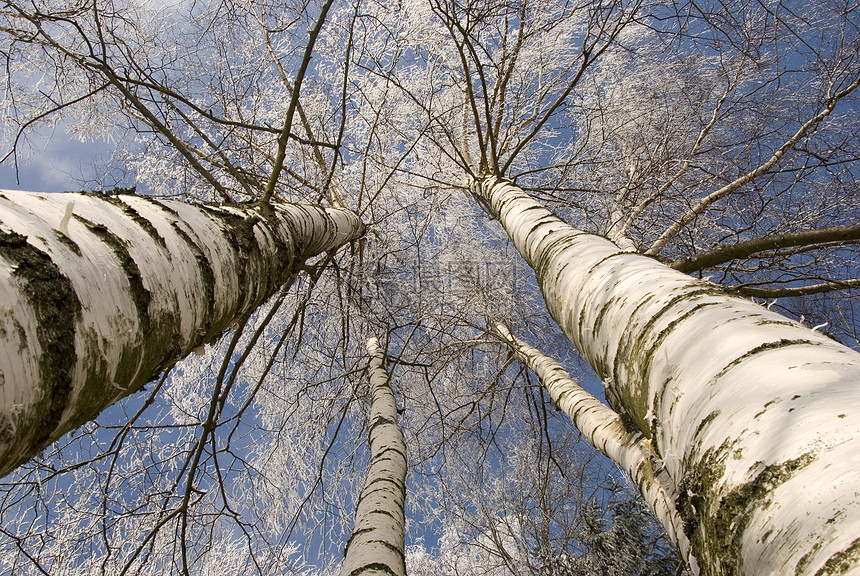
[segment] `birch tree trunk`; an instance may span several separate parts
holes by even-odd
[[[683,522],[675,507],[676,494],[670,479],[666,478],[665,468],[651,448],[651,441],[643,436],[638,430],[632,431],[627,430],[620,416],[580,386],[559,363],[513,335],[505,325],[497,324],[496,332],[522,362],[538,376],[558,408],[567,414],[586,440],[628,474],[636,484],[650,509],[665,528],[671,540],[677,544],[684,558],[689,558],[689,542],[683,530]]]
[[[742,298],[730,296],[713,284],[696,280],[644,256],[622,251],[610,242],[567,225],[511,183],[490,176],[472,184],[472,192],[490,208],[536,274],[550,314],[606,383],[609,402],[646,437],[664,466],[669,490],[677,494],[674,504],[689,542],[692,569],[710,574],[860,574],[860,384],[860,355],[820,334]]]
[[[384,354],[376,338],[371,338],[367,343],[372,402],[369,430],[371,461],[364,486],[358,502],[353,533],[345,550],[345,557],[341,570],[341,576],[405,576],[405,524],[404,509],[406,485],[406,449],[403,437],[397,425],[397,414],[396,403],[384,364]]]
[[[179,359],[213,339],[264,302],[293,275],[307,258],[336,248],[363,233],[363,223],[352,212],[305,205],[276,205],[272,207],[215,207],[134,196],[103,196],[91,194],[45,194],[3,191],[0,195],[0,442],[0,476],[4,475],[65,433],[91,419],[110,404],[134,392]]]

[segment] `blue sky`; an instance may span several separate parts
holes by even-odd
[[[93,160],[111,150],[114,144],[105,139],[83,142],[66,130],[61,123],[55,129],[45,128],[28,131],[27,142],[22,145],[18,160],[17,183],[14,160],[10,157],[0,165],[0,189],[24,190],[42,192],[57,192],[79,190],[86,187],[81,181],[94,179]],[[7,153],[12,142],[3,142],[1,155]]]

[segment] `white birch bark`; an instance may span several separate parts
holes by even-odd
[[[607,395],[616,411],[625,412],[646,437],[665,467],[696,565],[703,574],[859,574],[860,566],[860,355],[828,338],[742,298],[727,295],[718,286],[689,277],[644,256],[621,251],[609,241],[570,227],[509,182],[490,177],[474,183],[472,189],[498,218],[521,254],[535,271],[551,315],[608,386]]]
[[[621,224],[623,217],[617,205],[612,211],[611,220],[611,224],[607,232],[607,238],[623,250],[629,252],[636,252],[636,244],[627,236],[627,232],[622,228]]]
[[[65,433],[91,419],[111,403],[134,392],[185,355],[214,338],[265,301],[310,257],[336,248],[363,233],[363,224],[352,212],[304,205],[276,205],[275,209],[205,206],[133,196],[103,196],[91,194],[44,194],[0,190],[0,475],[4,475]]]
[[[690,544],[683,530],[683,522],[675,507],[676,494],[670,479],[666,478],[665,466],[651,449],[651,440],[646,438],[638,431],[628,431],[620,416],[580,386],[561,365],[535,348],[514,336],[504,324],[497,324],[496,332],[522,362],[538,376],[558,408],[567,414],[586,440],[628,474],[636,484],[650,509],[666,529],[671,540],[676,543],[685,560],[689,558]]]
[[[340,572],[341,576],[405,576],[405,520],[404,511],[406,484],[406,446],[401,432],[398,427],[396,402],[389,383],[389,377],[384,365],[384,353],[375,337],[367,341],[371,394],[371,414],[369,426],[369,437],[371,462],[356,510],[354,530],[344,552],[345,558]]]

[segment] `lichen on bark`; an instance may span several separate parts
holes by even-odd
[[[0,258],[7,261],[13,268],[12,276],[20,283],[20,291],[33,310],[39,323],[36,333],[40,352],[38,362],[40,377],[39,403],[29,412],[22,413],[22,420],[13,425],[22,432],[15,440],[19,445],[12,451],[17,462],[50,438],[66,407],[72,389],[72,373],[76,361],[75,342],[76,324],[80,317],[81,304],[69,280],[59,269],[48,254],[29,244],[26,237],[18,233],[0,231]],[[18,335],[22,340],[21,346],[29,346],[21,328]],[[7,428],[0,431],[4,437],[10,432]],[[12,439],[3,438],[4,443]]]

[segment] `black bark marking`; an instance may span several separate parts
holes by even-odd
[[[254,231],[254,226],[263,219],[255,215],[249,215],[245,216],[229,211],[216,209],[215,207],[200,204],[197,208],[206,213],[214,220],[221,224],[232,241],[231,245],[238,248],[242,255],[249,255],[258,252],[259,248]]]
[[[148,202],[156,206],[160,209],[166,212],[175,218],[181,219],[179,213],[174,209],[170,207],[164,203],[152,197],[148,196],[139,196],[139,198]]]
[[[387,452],[393,452],[401,457],[406,462],[406,454],[402,451],[396,447],[390,446],[379,451],[373,458],[381,457]],[[391,458],[385,458],[390,460]]]
[[[354,530],[343,551],[345,557],[350,546],[355,538],[360,535],[368,532],[372,532],[375,528],[365,528],[361,529]]]
[[[120,198],[116,196],[105,196],[101,198],[107,202],[114,205],[120,209],[134,222],[152,238],[161,248],[166,248],[166,241],[158,232],[154,225],[131,206],[125,202]],[[169,251],[167,252],[168,259],[170,257]]]
[[[201,323],[199,328],[201,340],[204,343],[218,334],[210,334],[211,325],[214,319],[215,301],[215,278],[214,271],[210,262],[206,255],[193,239],[182,228],[178,221],[173,221],[172,226],[176,234],[184,241],[188,248],[194,255],[198,265],[198,269],[201,274],[201,279],[205,296],[206,308],[206,314]],[[194,338],[191,344],[191,348],[195,347],[200,344]],[[186,355],[191,349],[183,351]]]
[[[672,320],[650,341],[649,335],[653,334],[657,322],[666,315],[677,314],[676,306],[680,303],[690,302],[704,296],[722,296],[722,293],[710,286],[695,284],[672,297],[637,330],[625,329],[616,349],[612,371],[614,382],[628,382],[628,388],[622,396],[632,400],[628,409],[634,409],[637,422],[646,424],[637,427],[645,434],[649,434],[649,425],[643,421],[645,413],[650,410],[656,412],[659,406],[645,407],[645,400],[655,354],[663,344],[668,336],[683,322],[702,309],[723,304],[718,300],[700,302]],[[661,400],[669,380],[654,397]],[[625,377],[621,374],[622,367],[626,367],[632,375]],[[637,305],[632,318],[639,314],[642,305]]]
[[[236,251],[237,265],[236,271],[240,293],[247,294],[246,301],[239,303],[239,309],[244,309],[256,302],[259,293],[269,293],[274,286],[280,285],[279,279],[284,268],[277,266],[270,267],[270,277],[264,278],[257,277],[253,283],[249,282],[249,274],[259,274],[261,270],[252,270],[253,263],[260,261],[262,252],[254,231],[255,225],[261,221],[260,217],[253,215],[243,216],[230,211],[220,210],[208,205],[198,205],[197,208],[208,215],[211,220],[217,222],[222,232],[227,238],[228,244]],[[248,289],[252,284],[258,287],[257,293],[253,293]]]
[[[797,345],[804,345],[817,346],[821,344],[807,339],[790,339],[782,338],[781,340],[764,343],[750,350],[732,361],[728,364],[712,379],[711,383],[714,384],[723,376],[733,368],[750,357],[766,351]]]
[[[856,567],[858,559],[860,559],[860,538],[856,538],[845,550],[838,552],[829,558],[823,567],[817,572],[815,576],[836,576],[848,573]]]
[[[54,235],[56,239],[62,243],[77,256],[81,257],[82,253],[77,243],[72,240],[67,236],[61,232],[54,230]]]
[[[15,450],[17,456],[15,466],[36,454],[51,438],[66,408],[71,391],[73,370],[77,360],[75,350],[76,325],[81,315],[81,303],[71,283],[48,254],[29,244],[26,237],[17,233],[0,231],[0,254],[15,267],[11,275],[22,283],[21,292],[34,311],[38,322],[37,335],[41,351],[38,361],[41,378],[42,398],[33,410],[34,420],[23,423],[30,428],[19,441],[24,444]]]
[[[392,576],[396,576],[398,574],[387,565],[382,563],[371,563],[358,568],[352,571],[349,576],[357,576],[362,573],[368,571],[374,570],[383,572]]]
[[[721,574],[732,576],[739,573],[740,568],[742,539],[755,512],[769,505],[773,490],[788,481],[798,471],[809,465],[815,458],[812,453],[807,453],[795,459],[763,466],[760,472],[750,481],[737,486],[717,500],[716,493],[726,468],[725,461],[732,452],[730,445],[726,444],[719,448],[708,450],[700,461],[689,469],[680,485],[676,506],[685,521],[684,531],[690,540],[703,574],[715,576]]]
[[[108,230],[106,226],[102,224],[94,223],[75,213],[74,217],[81,222],[104,243],[108,245],[117,257],[129,283],[132,296],[137,310],[140,330],[144,337],[149,333],[151,325],[149,310],[151,295],[148,289],[144,287],[139,267],[130,254],[127,246],[120,238]]]
[[[592,265],[589,269],[587,273],[588,275],[592,275],[595,271],[597,269],[605,264],[610,260],[615,258],[622,257],[631,257],[638,260],[641,256],[636,253],[622,251],[618,251],[610,254],[601,258],[598,262]]]
[[[377,416],[370,425],[368,429],[368,437],[369,439],[376,427],[381,426],[388,425],[392,425],[396,426],[396,421],[395,421],[384,416]]]

